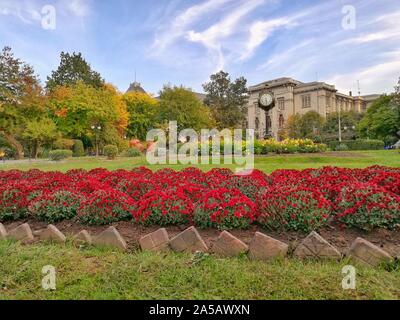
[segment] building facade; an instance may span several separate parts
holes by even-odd
[[[340,110],[345,111],[365,112],[367,108],[379,95],[369,96],[367,100],[360,96],[353,96],[351,92],[348,95],[340,93],[336,90],[334,85],[330,85],[323,82],[315,82],[305,83],[289,78],[280,78],[274,80],[268,81],[249,87],[249,96],[247,122],[247,128],[254,129],[256,138],[273,137],[279,140],[279,131],[283,129],[289,117],[296,114],[303,114],[309,111],[315,111],[325,117],[330,113],[336,112]],[[264,108],[260,103],[260,98],[265,94],[274,98],[270,108]]]

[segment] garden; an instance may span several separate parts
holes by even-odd
[[[55,171],[45,172],[35,169],[27,171],[12,170],[0,172],[0,221],[5,222],[28,218],[49,223],[71,220],[90,225],[104,225],[120,221],[131,221],[135,224],[148,226],[193,225],[201,229],[216,228],[222,230],[245,229],[255,224],[265,229],[306,232],[333,224],[343,228],[353,228],[368,231],[378,228],[395,229],[400,226],[400,168],[373,166],[362,169],[352,169],[333,167],[300,170],[284,169],[267,174],[259,170],[237,174],[226,168],[214,168],[206,172],[190,167],[178,172],[166,167],[154,172],[145,167],[138,167],[128,170],[111,171],[101,168],[89,170],[75,169],[63,173]]]

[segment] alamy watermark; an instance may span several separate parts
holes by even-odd
[[[56,290],[56,270],[54,266],[50,265],[47,265],[42,268],[42,275],[44,275],[41,282],[43,290]]]
[[[356,288],[356,269],[354,266],[350,265],[347,265],[342,268],[342,274],[346,274],[345,275],[342,280],[342,289],[345,290],[355,290]]]
[[[355,30],[356,28],[356,8],[352,5],[346,5],[342,7],[342,12],[344,16],[343,16],[341,25],[344,30]]]
[[[254,130],[250,129],[245,129],[245,137],[242,129],[236,129],[232,130],[228,129],[219,130],[215,129],[204,129],[200,130],[200,135],[193,129],[185,129],[179,132],[178,131],[177,121],[170,121],[167,130],[155,129],[150,130],[147,134],[146,140],[154,144],[148,148],[146,155],[146,159],[149,164],[180,164],[185,165],[210,164],[228,164],[235,165],[237,173],[245,170],[249,172],[254,168]]]

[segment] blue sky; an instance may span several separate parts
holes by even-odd
[[[288,76],[303,81],[324,81],[334,85],[343,92],[357,92],[357,80],[360,80],[361,94],[391,92],[400,74],[400,0],[327,0],[323,1],[307,0],[169,0],[0,0],[0,46],[12,46],[16,55],[34,66],[42,81],[58,66],[60,51],[80,51],[95,70],[99,71],[105,79],[125,91],[133,80],[136,68],[138,80],[147,91],[156,94],[165,83],[183,85],[202,92],[201,84],[208,80],[210,74],[223,69],[235,77],[243,75],[247,78],[250,85],[278,77]],[[47,30],[42,27],[42,8],[46,5],[54,6],[56,14],[56,30]],[[343,28],[342,21],[348,12],[342,13],[343,7],[350,5],[355,9],[355,28]]]

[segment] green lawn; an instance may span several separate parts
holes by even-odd
[[[323,154],[274,155],[259,157],[255,157],[255,168],[262,170],[266,172],[271,172],[277,169],[296,169],[315,168],[323,166],[336,166],[354,168],[360,168],[375,165],[380,165],[396,167],[400,167],[400,152],[395,150],[380,150],[377,151],[328,152]],[[0,170],[18,169],[23,170],[34,168],[40,169],[45,171],[54,170],[66,171],[75,168],[91,169],[101,167],[112,170],[121,169],[130,169],[137,166],[147,166],[154,170],[168,166],[177,170],[181,170],[186,165],[148,165],[145,158],[118,158],[114,160],[108,160],[104,158],[84,157],[86,158],[73,158],[65,161],[55,162],[44,160],[36,163],[32,162],[0,164]],[[203,170],[208,170],[213,167],[225,167],[236,168],[236,166],[223,164],[219,165],[198,165]]]
[[[250,261],[245,257],[226,259],[219,259],[208,255],[196,261],[190,254],[178,254],[160,255],[142,252],[124,253],[114,252],[107,249],[91,248],[76,248],[69,244],[65,245],[39,244],[28,246],[0,240],[0,299],[400,299],[400,272],[389,272],[382,269],[357,266],[356,290],[343,290],[341,284],[343,276],[341,268],[349,262],[303,262],[296,260],[278,260],[271,262]],[[56,291],[44,291],[41,286],[42,275],[41,270],[44,265],[53,265],[56,269]]]

